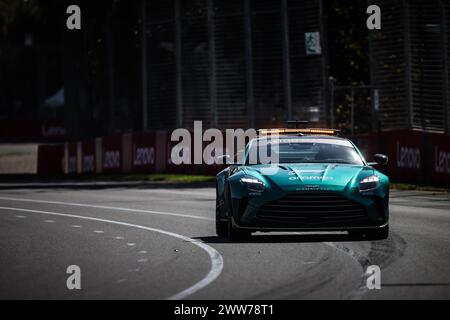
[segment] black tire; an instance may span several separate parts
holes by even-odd
[[[251,232],[233,227],[233,223],[232,218],[233,215],[232,210],[232,203],[231,198],[230,187],[227,183],[226,189],[227,187],[228,213],[228,218],[226,222],[227,226],[227,235],[228,239],[230,242],[239,241],[245,240],[249,238],[251,234]]]
[[[216,212],[216,232],[217,236],[225,238],[228,236],[228,226],[227,221],[221,221],[218,213],[219,209],[217,207]]]
[[[371,240],[384,240],[388,238],[389,234],[389,226],[385,226],[385,227],[377,229],[371,229],[351,230],[350,229],[349,234],[352,238],[356,238],[358,240],[368,241]]]
[[[217,184],[216,187],[216,218],[215,216],[216,232],[217,236],[225,238],[228,236],[228,226],[227,221],[224,221],[220,219],[220,213],[219,204],[218,193]]]
[[[249,240],[250,236],[251,236],[251,232],[247,230],[240,229],[233,227],[232,219],[231,216],[228,220],[228,240],[232,242],[245,240]]]

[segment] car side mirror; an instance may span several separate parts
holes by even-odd
[[[230,164],[232,163],[231,158],[231,156],[229,155],[221,155],[216,157],[217,163]]]
[[[369,165],[386,165],[388,162],[388,157],[386,155],[380,154],[375,154],[374,157],[374,162],[369,163]]]

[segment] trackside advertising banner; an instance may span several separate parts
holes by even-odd
[[[95,144],[95,140],[87,140],[81,142],[81,173],[86,174],[91,174],[96,172],[96,159]]]
[[[65,150],[64,145],[40,145],[38,148],[37,172],[41,174],[62,174],[64,169],[64,162],[63,164]]]
[[[189,148],[180,148],[179,141],[171,141],[171,132],[167,131],[109,136],[97,139],[101,147],[101,153],[96,144],[95,140],[81,142],[81,149],[79,143],[66,143],[62,155],[51,148],[40,148],[38,168],[44,173],[51,171],[44,163],[48,161],[60,164],[63,160],[53,158],[64,156],[64,173],[122,173],[126,172],[147,173],[166,173],[215,174],[225,167],[224,165],[209,165],[204,162],[200,164],[194,164],[193,150]],[[390,158],[387,166],[380,166],[376,168],[390,176],[391,181],[442,186],[450,186],[450,134],[432,133],[415,130],[391,130],[378,133],[356,135],[350,138],[359,148],[368,162],[373,161],[373,156],[377,153],[384,153]],[[188,160],[181,164],[172,163],[172,154],[178,154],[178,157]],[[205,148],[208,142],[199,140],[201,148]],[[191,132],[192,140],[196,136]]]
[[[65,146],[65,172],[68,174],[76,174],[77,172],[77,143],[66,143]]]
[[[131,159],[132,163],[132,171],[136,173],[154,173],[156,166],[156,133],[152,132],[153,133],[141,133],[133,134],[132,139],[132,147],[131,149],[132,155]]]
[[[114,136],[110,136],[102,138],[102,167],[104,173],[122,173],[122,156],[123,158],[122,149],[122,135],[116,135]]]
[[[450,186],[450,135],[438,133],[430,133],[417,130],[394,130],[381,132],[381,135],[375,134],[358,135],[352,138],[352,139],[365,155],[367,161],[372,161],[374,153],[384,153],[389,157],[389,161],[386,167],[381,167],[377,168],[389,175],[391,181],[446,186]]]
[[[450,135],[435,135],[433,139],[433,151],[432,149],[433,164],[432,177],[436,184],[446,185],[447,187],[450,186]]]

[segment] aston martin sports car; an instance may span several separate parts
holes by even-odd
[[[295,231],[309,231],[313,232],[332,231],[345,231],[351,236],[363,240],[378,240],[387,238],[389,233],[389,178],[373,167],[386,164],[388,159],[385,155],[375,154],[373,162],[368,163],[353,142],[337,135],[334,129],[261,129],[259,135],[247,144],[240,161],[229,161],[230,165],[216,176],[216,232],[219,237],[228,237],[230,241],[241,240],[250,236],[252,232]],[[272,161],[262,161],[263,154]]]

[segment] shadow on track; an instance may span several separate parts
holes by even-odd
[[[309,243],[332,242],[341,242],[364,241],[371,241],[371,240],[364,238],[352,236],[345,234],[308,234],[276,235],[278,234],[270,235],[261,235],[252,235],[251,237],[236,241],[231,242],[228,239],[216,236],[212,236],[198,237],[194,238],[202,241],[206,243]]]

